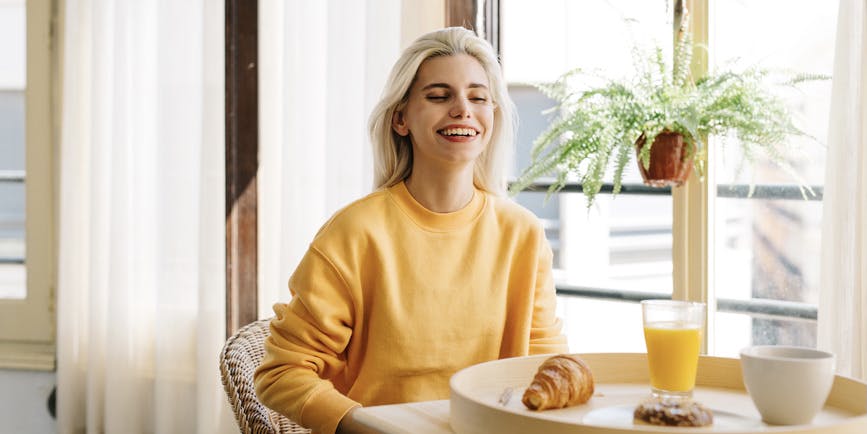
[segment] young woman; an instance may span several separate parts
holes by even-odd
[[[294,298],[287,304],[276,304],[264,361],[255,374],[257,394],[263,403],[318,433],[351,432],[356,429],[351,413],[359,405],[375,405],[448,398],[450,376],[464,367],[499,358],[569,351],[555,314],[555,293],[551,274],[552,254],[537,217],[504,196],[506,156],[513,145],[514,111],[495,55],[489,44],[464,28],[448,28],[424,35],[407,48],[394,67],[381,101],[371,115],[370,132],[375,151],[376,191],[339,211],[320,229],[288,283]]]

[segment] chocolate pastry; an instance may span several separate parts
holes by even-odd
[[[688,398],[683,399],[671,398],[654,398],[648,399],[641,403],[634,409],[634,421],[653,425],[666,426],[697,427],[710,426],[713,422],[713,413],[701,404]]]

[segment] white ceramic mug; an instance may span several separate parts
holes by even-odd
[[[744,383],[749,394],[765,422],[774,425],[798,425],[811,423],[816,414],[823,406],[829,394],[834,379],[835,357],[832,353],[804,347],[766,345],[747,347],[741,351],[740,356]]]

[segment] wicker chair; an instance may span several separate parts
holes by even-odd
[[[220,355],[220,366],[222,382],[242,434],[291,434],[311,432],[286,417],[275,412],[259,402],[255,393],[252,375],[264,356],[264,342],[270,333],[270,318],[253,322],[243,327],[234,335],[228,339]]]

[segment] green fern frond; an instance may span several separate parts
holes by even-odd
[[[578,69],[569,70],[552,82],[533,85],[557,104],[545,113],[556,113],[548,127],[534,141],[531,151],[531,163],[511,186],[512,194],[522,190],[541,177],[553,176],[555,180],[548,193],[558,192],[570,179],[581,182],[590,207],[601,188],[608,168],[613,165],[613,193],[619,193],[626,165],[635,158],[638,164],[649,167],[651,146],[657,135],[666,130],[682,134],[698,175],[703,177],[707,160],[706,137],[711,136],[738,138],[745,161],[751,163],[764,155],[797,180],[805,193],[811,192],[786,160],[795,152],[790,143],[793,136],[809,136],[795,126],[783,100],[774,94],[774,86],[796,86],[810,81],[827,80],[827,76],[816,74],[793,74],[752,67],[737,71],[727,69],[693,80],[690,74],[690,64],[695,51],[707,48],[693,43],[684,23],[674,48],[670,68],[661,47],[645,52],[636,46],[631,49],[636,72],[630,80],[613,80],[595,72]],[[635,142],[642,136],[647,142],[636,155]]]

